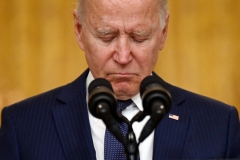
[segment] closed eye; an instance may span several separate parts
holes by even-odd
[[[100,37],[100,39],[104,42],[108,43],[112,42],[115,38],[116,37]]]
[[[139,43],[143,42],[147,40],[147,38],[142,38],[132,37],[132,40],[135,42]]]

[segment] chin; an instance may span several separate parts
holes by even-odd
[[[130,99],[132,97],[138,93],[139,89],[140,88],[136,86],[132,84],[132,85],[126,82],[122,82],[114,85],[113,83],[113,89],[115,94],[117,98],[117,99],[124,100]]]
[[[120,92],[116,91],[115,94],[117,99],[120,100],[126,100],[131,98],[136,94],[134,94],[127,92],[128,93],[124,92],[118,91]]]

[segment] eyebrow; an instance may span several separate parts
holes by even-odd
[[[152,33],[149,31],[141,30],[143,31],[139,30],[137,31],[133,31],[132,35],[133,33],[133,35],[142,36],[148,36]]]
[[[95,31],[98,31],[96,32],[103,35],[112,34],[116,31],[114,31],[110,29],[103,28],[99,28]]]
[[[104,35],[113,34],[117,32],[118,31],[115,31],[109,28],[97,28],[96,32],[97,30],[97,34],[98,33],[102,35]],[[138,30],[134,31],[130,34],[132,35],[141,36],[141,37],[148,36],[151,34],[151,31],[141,30]]]

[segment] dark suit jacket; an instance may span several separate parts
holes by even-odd
[[[89,160],[96,160],[95,153],[92,139],[87,111],[86,96],[86,78],[88,73],[88,69],[77,79],[71,83],[53,90],[12,105],[3,109],[2,114],[2,126],[0,132],[0,159],[3,160]],[[179,120],[172,120],[166,115],[155,130],[153,159],[197,159],[220,158],[240,158],[240,127],[238,114],[236,109],[214,100],[189,92],[166,83],[166,87],[170,92],[172,96],[172,107],[170,113],[179,116]]]

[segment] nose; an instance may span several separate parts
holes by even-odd
[[[115,51],[114,56],[113,54],[113,59],[118,63],[122,65],[128,64],[130,61],[131,63],[132,57],[133,59],[130,47],[130,42],[127,36],[121,36],[123,37],[119,37],[117,40]]]

